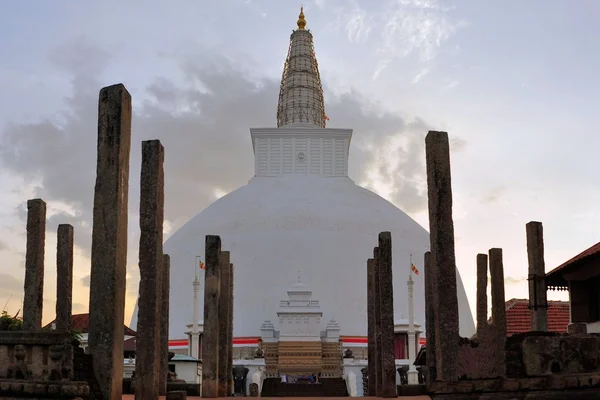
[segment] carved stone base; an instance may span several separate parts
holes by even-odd
[[[90,392],[89,387],[87,382],[70,381],[66,382],[33,381],[25,380],[0,379],[0,399],[7,399],[15,398],[24,399],[57,399],[72,400],[77,398],[81,398],[85,399],[89,397]]]
[[[544,377],[505,379],[493,379],[467,380],[451,382],[436,381],[429,384],[429,393],[432,399],[464,400],[479,399],[491,400],[496,399],[513,399],[517,400],[524,399],[567,399],[576,398],[580,400],[591,398],[597,398],[600,385],[600,374],[566,374],[564,375],[552,375]],[[588,397],[593,395],[597,397]]]

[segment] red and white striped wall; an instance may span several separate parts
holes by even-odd
[[[258,347],[259,342],[260,338],[256,337],[243,337],[239,338],[233,338],[233,347]],[[342,337],[341,339],[344,347],[367,347],[368,341],[366,337]],[[188,348],[188,339],[180,339],[176,340],[169,340],[169,349],[183,349]],[[419,340],[419,345],[426,345],[426,338],[422,337]]]

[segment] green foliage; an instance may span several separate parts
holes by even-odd
[[[10,316],[6,311],[2,311],[2,313],[0,316],[0,331],[17,331],[22,330],[22,320],[16,316]]]

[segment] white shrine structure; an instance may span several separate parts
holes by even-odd
[[[355,183],[347,174],[352,129],[328,129],[322,86],[311,34],[301,11],[297,29],[293,31],[282,77],[277,112],[277,127],[250,129],[255,171],[248,184],[220,198],[185,224],[164,243],[164,252],[171,256],[170,324],[169,329],[171,351],[189,353],[191,337],[199,342],[192,344],[193,356],[201,358],[202,322],[192,310],[198,307],[201,319],[204,299],[203,271],[198,269],[198,260],[204,258],[205,235],[220,235],[223,249],[230,250],[234,272],[234,363],[267,367],[267,374],[284,374],[294,362],[306,371],[319,367],[323,373],[331,373],[347,361],[342,361],[342,352],[351,348],[356,369],[366,364],[367,328],[367,259],[371,257],[379,232],[390,231],[393,239],[393,278],[397,365],[408,365],[408,304],[407,281],[410,269],[410,255],[414,255],[414,264],[423,272],[422,257],[429,249],[429,235],[426,230],[393,204]],[[426,320],[423,275],[414,277],[414,326],[417,332],[416,346],[424,343],[417,333]],[[469,337],[476,331],[460,275],[457,270],[457,280],[461,335]],[[280,300],[299,270],[302,274],[302,282],[292,286],[285,301]],[[335,365],[323,363],[324,355],[334,351],[339,355]],[[192,283],[199,273],[196,295],[192,295]],[[264,352],[264,359],[256,359],[256,350],[260,347]],[[137,324],[137,305],[131,323],[133,329]],[[273,321],[277,315],[277,324],[263,321]],[[277,362],[270,360],[270,356],[277,357]]]

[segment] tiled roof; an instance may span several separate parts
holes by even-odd
[[[530,320],[532,311],[528,307],[529,301],[526,299],[512,299],[506,302],[507,336],[519,333],[529,332],[531,323]],[[569,303],[564,301],[548,301],[548,331],[562,333],[566,333],[570,320]]]
[[[549,286],[553,286],[553,280],[558,282],[561,280],[559,276],[561,271],[586,258],[600,253],[600,242],[599,242],[570,259],[552,270],[546,274],[546,279],[548,282]]]
[[[71,316],[71,328],[81,333],[88,333],[89,327],[89,312],[84,314],[75,314]],[[136,332],[128,327],[124,325],[124,336],[136,336]],[[45,327],[51,326],[55,321],[54,320]]]

